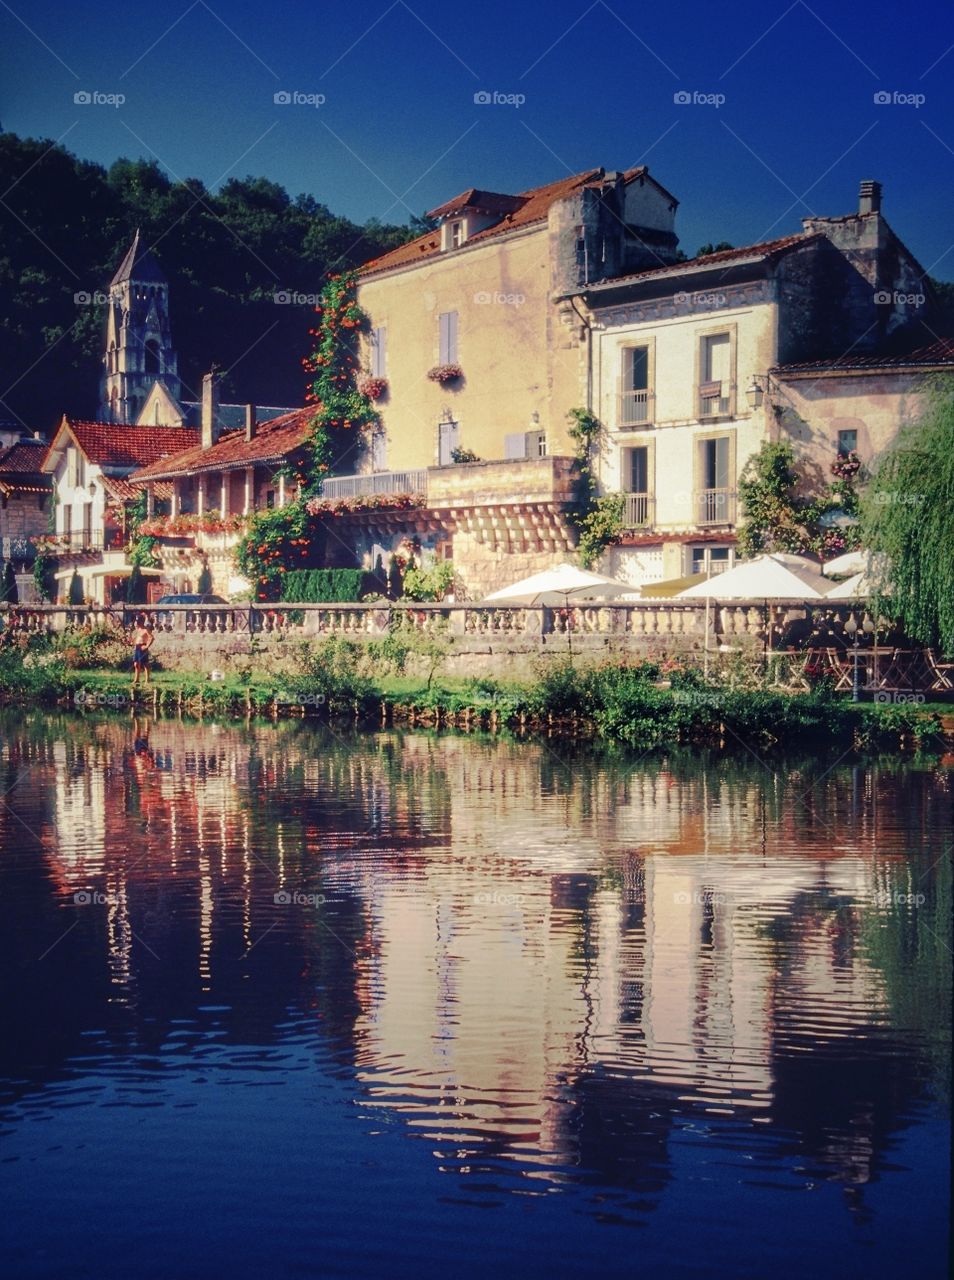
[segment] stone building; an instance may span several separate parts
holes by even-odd
[[[101,385],[100,420],[153,426],[198,427],[201,421],[201,400],[184,398],[185,389],[178,373],[178,357],[173,343],[168,281],[153,252],[144,245],[138,229],[109,286],[103,377]],[[216,404],[218,430],[240,429],[244,424],[244,404]],[[289,407],[258,406],[258,420],[266,421],[292,411]]]
[[[875,353],[903,350],[923,341],[934,300],[926,274],[883,218],[879,184],[863,182],[857,213],[845,217],[807,219],[799,234],[589,284],[569,296],[585,318],[591,405],[606,429],[598,466],[601,490],[624,493],[624,541],[607,555],[605,567],[616,576],[640,584],[697,572],[717,572],[732,565],[738,518],[738,479],[747,460],[765,440],[779,439],[784,427],[765,392],[770,370],[884,358]],[[880,406],[879,449],[894,437],[900,422],[883,377],[878,393]],[[839,440],[826,440],[827,460],[835,458]],[[816,397],[824,399],[831,384],[816,383]],[[911,379],[893,395],[911,395]]]
[[[32,564],[35,557],[34,538],[47,531],[52,493],[51,479],[41,471],[46,442],[39,438],[25,437],[0,448],[0,560],[12,562],[17,579],[19,599],[24,602],[33,598]]]

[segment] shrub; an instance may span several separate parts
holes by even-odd
[[[335,569],[314,569],[294,570],[283,576],[281,597],[283,601],[298,603],[357,602],[367,593],[372,592],[380,585],[373,575],[359,569],[339,568]]]

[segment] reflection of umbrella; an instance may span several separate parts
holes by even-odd
[[[868,564],[869,553],[860,549],[845,553],[827,562],[823,567],[822,572],[827,576],[836,576],[858,574],[865,570]]]
[[[633,585],[599,575],[563,562],[553,568],[538,573],[488,595],[483,602],[518,605],[566,605],[569,601],[604,600],[618,598],[626,594],[635,594],[636,589]]]
[[[691,574],[683,577],[642,584],[639,588],[640,599],[657,599],[673,597],[688,587],[705,580],[705,574]]]
[[[819,599],[825,597],[829,589],[829,583],[808,560],[802,557],[776,554],[763,554],[753,560],[737,564],[734,568],[679,592],[676,598],[710,598],[724,600],[778,600]]]

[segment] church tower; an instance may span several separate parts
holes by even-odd
[[[109,422],[136,422],[149,390],[159,380],[176,401],[181,394],[177,366],[177,356],[172,346],[167,279],[152,253],[142,245],[138,228],[131,245],[110,284],[100,412],[101,420]]]

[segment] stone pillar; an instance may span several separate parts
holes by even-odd
[[[254,499],[254,467],[246,467],[245,472],[245,493],[244,512],[246,515],[252,510]]]
[[[200,475],[197,480],[197,513],[200,515],[204,514],[206,503],[206,479],[204,475]]]
[[[172,494],[170,502],[170,514],[173,518],[179,515],[181,511],[181,504],[178,485],[178,482],[174,480],[172,483]]]
[[[229,515],[229,472],[223,472],[221,476],[220,491],[220,512],[223,517]]]
[[[283,508],[286,504],[286,478],[284,472],[281,472],[279,476],[278,491],[278,504],[279,508]]]
[[[155,513],[155,499],[153,485],[146,486],[146,514],[148,518],[152,518]]]

